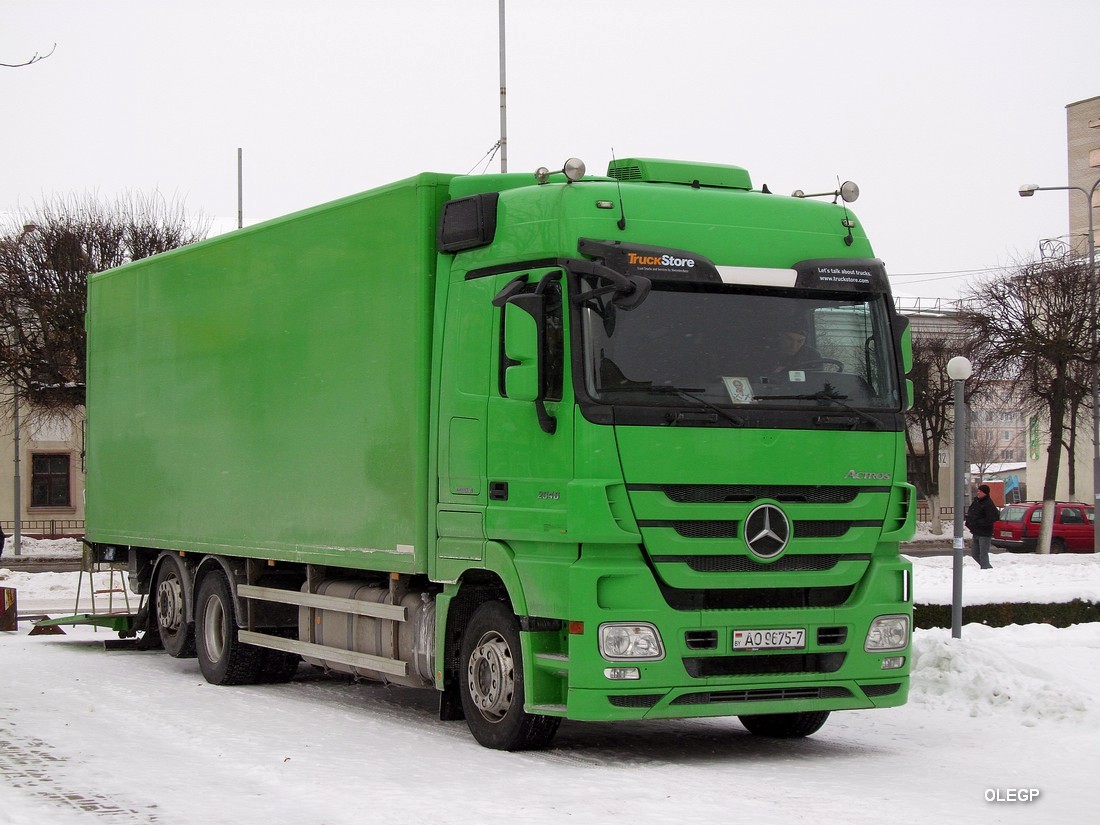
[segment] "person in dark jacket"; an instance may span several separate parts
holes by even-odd
[[[971,555],[979,564],[982,569],[990,569],[989,550],[995,522],[999,519],[1000,513],[998,509],[989,497],[989,487],[983,484],[978,486],[975,496],[967,511],[964,521],[965,525],[972,534]]]

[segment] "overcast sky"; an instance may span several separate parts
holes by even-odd
[[[1100,3],[1095,0],[866,2],[699,0],[509,0],[507,8],[508,171],[556,168],[573,155],[602,175],[611,156],[666,157],[740,165],[775,192],[834,190],[838,176],[861,185],[857,211],[899,294],[954,297],[972,277],[952,273],[1000,268],[1038,254],[1038,241],[1068,232],[1066,193],[1040,193],[1027,201],[1016,195],[1020,183],[1066,184],[1066,104],[1100,95]],[[499,138],[498,0],[261,0],[0,0],[0,62],[16,63],[57,46],[53,56],[31,67],[0,70],[0,212],[18,212],[56,193],[160,191],[230,227],[237,217],[237,146],[244,149],[245,222],[253,223],[423,171],[468,173]]]

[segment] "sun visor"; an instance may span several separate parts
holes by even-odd
[[[890,287],[883,262],[878,259],[817,259],[798,263],[794,267],[796,274],[796,287],[801,288],[836,291],[847,291],[865,293],[869,292],[890,293]]]
[[[627,276],[640,276],[657,281],[723,282],[717,267],[708,259],[692,252],[662,247],[623,243],[616,241],[600,241],[581,239],[578,244],[578,250],[582,254],[600,261],[610,268]]]

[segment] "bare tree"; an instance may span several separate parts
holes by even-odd
[[[48,53],[41,55],[36,52],[31,58],[21,63],[10,64],[6,63],[0,63],[0,67],[13,68],[17,68],[32,65],[48,58],[53,54],[56,49],[56,43],[54,43],[52,48]]]
[[[970,355],[973,347],[964,328],[952,333],[940,331],[932,333],[914,334],[912,343],[913,365],[910,375],[914,385],[914,397],[912,405],[906,414],[907,425],[906,434],[912,481],[929,504],[932,532],[938,534],[942,532],[940,513],[939,465],[942,452],[951,442],[954,419],[952,384],[947,375],[946,364],[955,355]]]
[[[974,431],[969,442],[969,462],[978,468],[978,476],[983,480],[991,466],[1000,462],[1000,443],[995,430],[982,428]]]
[[[1098,357],[1091,340],[1095,318],[1090,311],[1092,280],[1085,264],[1068,257],[1025,263],[1008,275],[986,281],[971,289],[967,315],[983,343],[984,353],[1002,366],[1006,373],[1019,382],[1022,398],[1034,401],[1042,410],[1051,430],[1043,489],[1044,512],[1038,552],[1049,552],[1050,540],[1061,455],[1066,439],[1066,425],[1087,400],[1074,401],[1082,371],[1090,372]]]
[[[43,412],[83,406],[85,394],[85,329],[87,276],[203,238],[208,228],[206,220],[189,221],[181,204],[153,196],[127,196],[107,205],[90,196],[53,199],[27,213],[0,233],[0,381],[11,385],[20,398]]]

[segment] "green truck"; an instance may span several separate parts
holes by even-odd
[[[755,735],[794,737],[816,732],[831,711],[902,705],[908,694],[912,606],[911,567],[897,549],[914,528],[914,491],[905,481],[904,418],[911,358],[906,321],[895,312],[885,271],[847,205],[771,194],[740,167],[636,158],[612,161],[606,177],[586,175],[578,161],[555,173],[462,176],[428,173],[96,275],[88,283],[87,540],[97,560],[127,564],[131,590],[142,595],[132,628],[176,657],[195,657],[206,680],[219,685],[291,680],[302,662],[363,678],[439,690],[441,719],[464,719],[480,744],[508,751],[546,746],[562,719],[601,721],[735,715]]]

